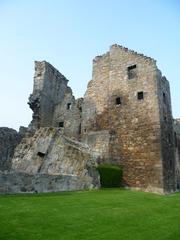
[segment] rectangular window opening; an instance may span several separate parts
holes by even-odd
[[[37,75],[37,77],[40,77],[42,75],[41,72],[38,72]]]
[[[116,105],[120,105],[121,103],[121,99],[122,98],[118,97],[116,99]]]
[[[163,91],[163,101],[166,105],[166,95]]]
[[[144,94],[141,90],[141,92],[138,92],[137,95],[137,99],[140,100],[144,99]]]
[[[164,121],[167,122],[167,117],[168,116],[164,115]]]
[[[45,156],[45,153],[39,152],[38,151],[37,155],[42,158]]]
[[[67,109],[70,110],[72,106],[72,104],[70,103],[67,104]]]
[[[79,126],[79,134],[81,134],[81,123]]]
[[[127,69],[128,75],[128,79],[132,79],[136,77],[137,75],[137,70],[136,65],[131,65],[133,66],[129,66]]]
[[[64,122],[59,122],[59,127],[62,128],[64,127]]]

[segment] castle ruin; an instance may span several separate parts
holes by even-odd
[[[93,70],[92,79],[88,84],[84,98],[75,99],[71,89],[68,85],[68,80],[56,69],[52,65],[45,61],[35,63],[34,87],[28,103],[33,112],[33,118],[28,128],[21,128],[14,141],[14,147],[7,155],[7,150],[11,144],[2,144],[8,134],[0,134],[1,147],[0,154],[0,192],[30,192],[59,191],[98,188],[100,184],[96,166],[100,163],[110,163],[123,166],[123,186],[151,192],[164,193],[179,191],[180,187],[180,119],[173,120],[171,108],[171,100],[169,83],[157,67],[154,59],[115,44],[111,46],[109,51],[103,55],[95,57],[93,61]]]

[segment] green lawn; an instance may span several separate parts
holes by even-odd
[[[0,196],[0,239],[5,240],[27,240],[31,239],[35,240],[46,239],[57,240],[69,240],[73,239],[78,240],[112,240],[116,239],[129,240],[167,240],[180,240],[180,194],[175,194],[167,196],[161,196],[153,194],[125,190],[113,189],[104,190],[85,192],[76,192],[26,195],[14,195]]]

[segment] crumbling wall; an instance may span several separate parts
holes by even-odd
[[[64,134],[75,139],[79,140],[81,136],[81,119],[82,107],[81,107],[83,99],[75,99],[72,92],[71,88],[67,86],[68,80],[56,69],[50,64],[44,61],[40,62],[35,62],[35,70],[34,83],[33,94],[31,94],[29,100],[29,104],[34,113],[33,114],[33,119],[29,127],[29,129],[34,131],[41,127],[46,127],[51,126],[63,128]]]
[[[157,69],[155,60],[117,45],[113,45],[108,53],[101,56],[96,57],[93,62],[93,77],[89,84],[84,98],[83,113],[83,139],[93,131],[98,131],[107,130],[111,136],[109,147],[109,162],[123,165],[124,179],[124,184],[127,186],[144,189],[148,191],[160,192],[164,191],[162,156],[161,147],[161,128],[160,115],[159,96],[157,78]]]
[[[66,94],[62,102],[61,102],[55,106],[55,109],[53,121],[53,126],[62,128],[65,135],[74,139],[79,140],[81,139],[81,132],[82,112],[82,107],[83,99],[81,98],[76,100],[72,94],[71,93],[67,93],[69,94]]]
[[[29,98],[29,103],[30,107],[33,111],[33,119],[29,127],[30,129],[35,130],[40,127],[45,127],[54,125],[53,124],[53,118],[56,104],[57,104],[63,100],[65,95],[68,93],[72,93],[71,89],[67,86],[68,80],[56,69],[50,64],[48,62],[44,61],[40,62],[36,61],[35,65],[34,86],[33,91]]]
[[[0,171],[10,170],[11,166],[11,162],[14,152],[15,147],[18,145],[21,139],[21,135],[15,130],[10,128],[5,127],[1,127],[0,130]]]
[[[60,128],[41,128],[35,132],[35,133],[32,137],[24,138],[17,147],[12,160],[12,164],[11,173],[0,175],[0,192],[29,192],[36,191],[40,192],[53,191],[60,191],[75,190],[96,188],[99,187],[99,176],[96,170],[96,163],[97,155],[85,144],[73,140],[64,136]]]

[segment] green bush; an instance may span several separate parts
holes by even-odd
[[[97,167],[98,173],[99,171],[100,177],[101,187],[120,187],[122,184],[122,167],[120,166],[108,164],[101,164]]]

